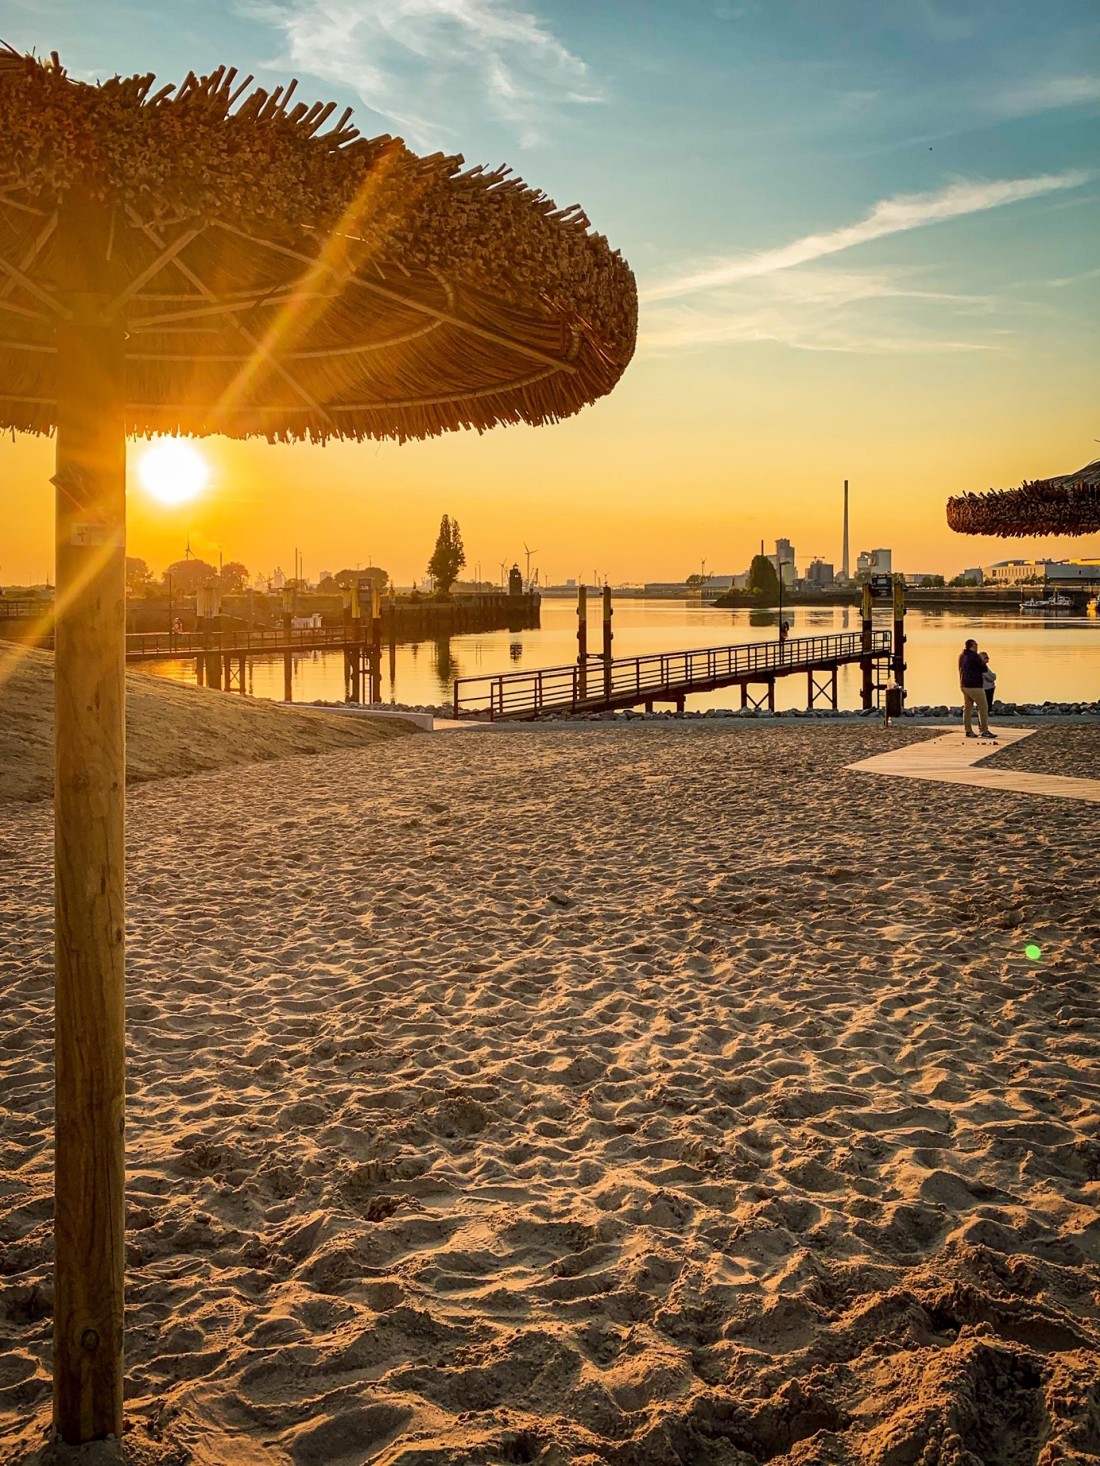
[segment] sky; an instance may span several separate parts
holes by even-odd
[[[545,583],[583,574],[630,582],[742,570],[762,540],[792,539],[800,568],[816,555],[840,565],[842,480],[850,479],[852,549],[892,547],[895,569],[945,573],[1007,557],[1100,555],[1100,538],[997,541],[953,535],[944,522],[947,496],[1072,470],[1100,455],[1097,349],[1100,292],[1100,6],[1088,0],[596,0],[97,0],[0,0],[0,39],[22,50],[55,51],[78,78],[153,70],[166,82],[228,62],[269,84],[297,75],[300,97],[351,104],[364,134],[397,133],[416,150],[461,152],[469,162],[507,163],[562,204],[578,202],[635,269],[642,301],[638,353],[614,393],[561,425],[449,436],[421,444],[272,445],[204,439],[211,483],[199,500],[170,509],[140,487],[141,443],[130,449],[129,550],[159,569],[184,551],[242,561],[254,572],[291,571],[299,548],[307,574],[373,560],[405,583],[423,574],[443,512],[460,520],[470,567],[493,579],[529,546]],[[52,579],[52,443],[10,434],[0,442],[0,584]]]

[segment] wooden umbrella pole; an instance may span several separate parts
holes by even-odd
[[[65,296],[73,318],[58,326],[55,693],[56,705],[55,867],[56,900],[54,1424],[64,1442],[79,1443],[122,1433],[124,1256],[124,1147],[125,461],[122,330],[100,322],[107,294],[88,290]]]

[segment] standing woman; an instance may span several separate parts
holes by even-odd
[[[983,666],[982,685],[986,695],[987,707],[992,710],[996,688],[997,674],[989,665],[989,654],[981,651],[980,656]]]

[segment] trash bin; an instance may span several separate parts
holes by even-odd
[[[885,689],[885,712],[887,719],[901,717],[903,709],[904,688],[895,686]]]

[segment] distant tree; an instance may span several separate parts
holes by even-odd
[[[384,592],[389,581],[389,573],[379,566],[367,566],[356,569],[346,568],[336,572],[332,577],[328,577],[319,585],[319,589],[330,589],[328,582],[331,582],[331,589],[348,589],[356,582],[368,579],[380,582],[379,589]]]
[[[451,590],[460,570],[467,563],[458,522],[445,514],[442,518],[435,548],[426,568],[439,591],[445,594]]]
[[[709,582],[711,577],[705,574],[699,572],[695,572],[686,576],[685,585],[689,587],[698,588],[705,587]]]
[[[177,561],[168,566],[165,572],[165,578],[171,576],[173,593],[177,595],[193,595],[201,585],[210,580],[218,580],[218,571],[216,567],[196,558],[190,558]]]
[[[228,592],[238,592],[244,589],[249,579],[249,572],[246,566],[240,562],[229,562],[223,565],[220,574],[220,581],[222,590]]]
[[[778,600],[779,590],[778,576],[773,562],[766,555],[758,554],[752,560],[749,571],[748,589],[767,605]]]
[[[929,575],[922,576],[919,582],[919,587],[924,589],[937,588],[943,588],[946,584],[945,577],[941,575]]]
[[[153,579],[146,561],[140,558],[127,556],[125,564],[126,591],[128,596],[135,598],[143,595],[152,587]]]
[[[952,588],[971,587],[976,586],[980,583],[972,576],[968,576],[960,574],[952,578],[949,584]]]

